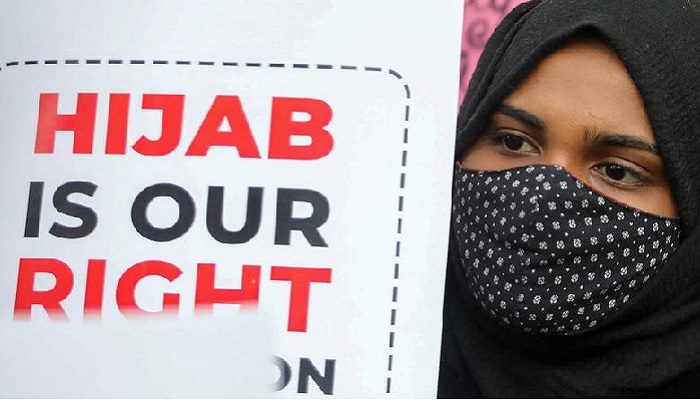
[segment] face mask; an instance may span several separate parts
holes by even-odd
[[[500,171],[472,171],[457,167],[453,204],[453,222],[462,266],[471,292],[483,309],[500,323],[525,332],[548,334],[566,334],[581,333],[594,328],[607,316],[615,312],[647,281],[675,250],[679,242],[679,220],[654,216],[617,203],[595,192],[558,166],[538,165]]]

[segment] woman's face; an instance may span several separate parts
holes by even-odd
[[[634,208],[664,217],[676,217],[677,213],[657,150],[652,128],[644,109],[643,101],[634,83],[616,54],[604,44],[595,42],[575,42],[550,55],[504,101],[493,115],[484,133],[461,161],[462,167],[478,170],[500,170],[536,164],[555,164],[564,167],[569,173],[606,196]]]

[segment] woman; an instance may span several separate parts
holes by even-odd
[[[495,31],[481,58],[459,114],[450,257],[448,264],[439,397],[675,397],[700,395],[700,81],[700,2],[696,0],[548,0],[528,2],[516,8]]]

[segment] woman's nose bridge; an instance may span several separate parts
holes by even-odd
[[[576,178],[584,182],[588,183],[587,175],[585,172],[585,166],[583,166],[579,157],[571,152],[558,149],[544,152],[540,158],[540,163],[546,165],[559,166]]]
[[[545,153],[540,156],[540,163],[547,165],[557,165],[562,167],[567,170],[569,170],[573,167],[574,161],[572,156],[563,151],[551,150],[543,152]]]

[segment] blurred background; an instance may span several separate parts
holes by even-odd
[[[464,13],[464,22],[463,26],[460,74],[460,88],[459,97],[460,105],[466,92],[469,80],[476,66],[479,57],[488,39],[495,28],[505,15],[519,4],[525,2],[525,0],[465,0]]]

